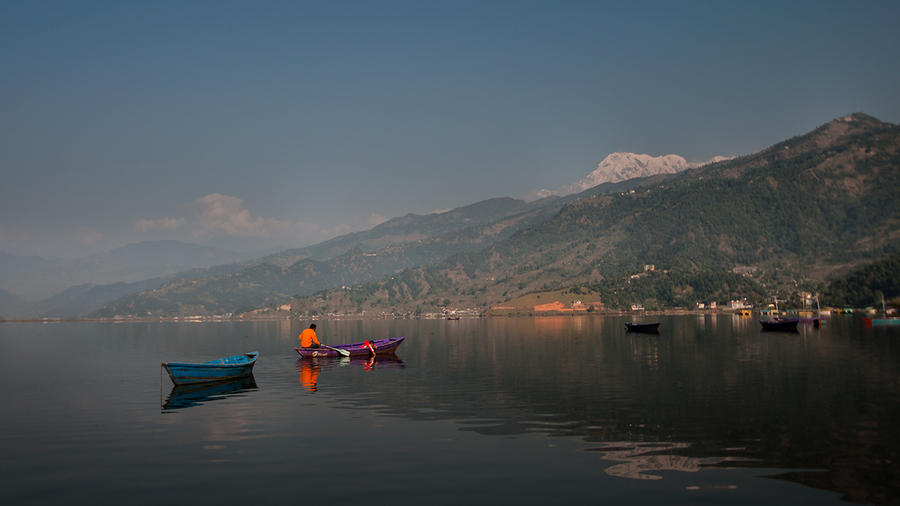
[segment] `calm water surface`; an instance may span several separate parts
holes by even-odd
[[[802,325],[799,334],[762,333],[754,319],[724,316],[663,317],[659,335],[626,334],[621,318],[597,317],[319,322],[320,339],[331,345],[367,337],[408,336],[396,356],[365,360],[300,361],[292,348],[305,321],[184,324],[0,323],[0,379],[7,398],[0,419],[3,471],[0,475],[0,504],[186,504],[192,502],[341,504],[368,501],[397,504],[827,504],[852,502],[888,504],[900,503],[900,328],[863,328],[858,319],[836,317],[821,329]],[[252,379],[206,388],[174,388],[159,366],[162,361],[201,361],[253,350],[261,351]]]

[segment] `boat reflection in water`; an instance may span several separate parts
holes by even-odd
[[[367,372],[375,369],[398,368],[404,367],[403,361],[393,354],[364,357],[354,357],[297,359],[297,367],[299,375],[299,382],[304,389],[310,392],[316,392],[318,388],[318,378],[323,370],[337,367],[352,366],[362,367]]]
[[[258,389],[252,374],[251,375],[219,382],[184,385],[178,385],[174,386],[162,407],[162,411],[181,409],[203,404],[207,402],[228,398],[250,390]]]

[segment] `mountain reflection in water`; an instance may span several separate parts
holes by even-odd
[[[402,382],[380,382],[377,407],[367,397],[356,395],[363,385],[350,379],[341,398],[348,406],[416,420],[454,420],[460,430],[491,436],[513,436],[538,433],[550,437],[576,437],[587,443],[586,449],[613,463],[605,471],[607,475],[645,480],[660,479],[659,471],[696,472],[704,468],[759,468],[776,477],[842,493],[851,501],[871,503],[900,503],[900,467],[890,464],[900,461],[900,431],[889,421],[900,419],[899,354],[883,349],[889,342],[860,341],[852,320],[834,322],[821,329],[805,327],[797,334],[763,333],[751,319],[722,315],[710,317],[663,318],[660,335],[626,334],[620,320],[565,317],[483,321],[440,341],[417,342],[414,332],[404,353],[408,361],[422,366],[407,370]]]
[[[666,471],[697,472],[704,466],[712,466],[726,462],[749,461],[738,457],[690,457],[675,452],[689,448],[689,443],[645,443],[611,442],[596,447],[586,448],[587,451],[601,452],[602,459],[622,463],[607,467],[604,471],[607,475],[625,478],[648,480],[655,480],[663,478],[658,474],[652,474],[653,471]]]
[[[10,397],[0,423],[5,454],[10,462],[0,486],[0,504],[88,504],[102,488],[108,503],[161,504],[176,496],[187,502],[297,502],[296,473],[315,467],[315,474],[352,476],[337,486],[304,487],[303,496],[313,503],[340,504],[362,497],[388,497],[396,504],[668,504],[836,504],[842,499],[869,504],[900,504],[900,328],[864,328],[858,318],[835,318],[819,329],[802,325],[797,334],[763,333],[754,319],[727,315],[660,317],[660,335],[625,334],[624,317],[586,316],[444,320],[319,320],[322,334],[339,343],[363,336],[406,335],[400,358],[298,360],[295,337],[309,323],[294,320],[184,324],[140,323],[117,325],[84,322],[43,325],[8,323],[0,325],[4,390]],[[173,388],[164,404],[161,389],[170,390],[157,373],[160,361],[169,356],[216,357],[225,349],[260,350],[255,379]],[[401,479],[385,481],[377,471],[388,470]],[[35,375],[35,364],[53,364]]]

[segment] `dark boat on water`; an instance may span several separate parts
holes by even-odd
[[[793,319],[783,319],[759,320],[763,331],[774,331],[793,332],[797,332],[797,326],[800,320],[795,318]]]
[[[649,323],[640,323],[626,322],[625,324],[627,332],[648,333],[654,334],[658,334],[658,328],[661,322]]]
[[[357,356],[367,356],[373,354],[392,354],[403,341],[406,337],[395,337],[354,343],[337,345],[329,348],[324,347],[316,348],[306,348],[298,347],[294,349],[304,358],[335,357],[343,356],[338,350],[342,350],[348,352],[350,357]],[[371,344],[371,348],[367,345]]]

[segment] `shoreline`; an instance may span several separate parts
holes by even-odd
[[[447,320],[446,316],[435,317],[395,316],[366,316],[352,315],[328,316],[272,315],[274,316],[232,317],[144,317],[84,318],[16,318],[0,319],[0,323],[40,323],[44,324],[55,323],[224,323],[296,320],[301,321],[382,320],[394,319],[399,320]],[[740,314],[738,310],[683,310],[623,311],[564,312],[495,314],[473,315],[459,315],[461,319],[511,318],[566,317],[585,317],[632,316],[637,319],[650,316],[722,315],[740,316],[750,318],[762,316],[760,311],[752,311],[749,316]],[[830,316],[840,316],[840,313],[831,313]],[[795,311],[795,313],[806,313],[811,311]],[[854,315],[860,311],[854,311]]]

